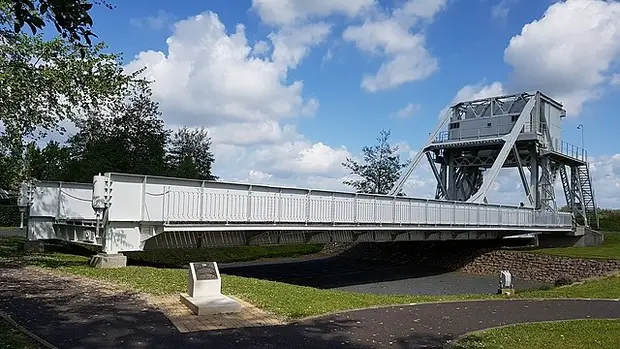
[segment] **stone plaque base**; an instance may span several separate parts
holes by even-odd
[[[515,294],[515,290],[512,288],[501,288],[498,290],[498,294],[505,295],[513,295]]]
[[[111,254],[99,253],[99,254],[91,256],[88,263],[91,267],[100,268],[119,268],[126,267],[127,263],[127,256],[120,254]]]
[[[199,315],[240,312],[241,308],[241,304],[229,297],[222,295],[218,295],[202,297],[192,297],[185,293],[180,294],[180,301],[188,307],[194,314]]]

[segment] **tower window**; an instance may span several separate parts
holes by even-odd
[[[491,123],[487,123],[487,127],[491,127],[492,124]]]
[[[458,123],[452,123],[449,125],[449,129],[453,129],[460,128],[460,123],[456,122]]]

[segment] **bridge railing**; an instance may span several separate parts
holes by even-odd
[[[292,193],[282,189],[272,192],[254,191],[250,188],[235,190],[219,190],[215,188],[198,188],[186,190],[171,190],[166,188],[162,197],[162,209],[165,222],[192,222],[302,224],[343,224],[406,225],[479,226],[568,227],[572,226],[570,213],[547,213],[519,207],[420,199],[416,198],[377,196],[360,194],[348,194],[336,192],[322,192]]]
[[[436,225],[447,226],[481,226],[572,227],[571,213],[551,213],[513,206],[491,205],[402,197],[362,194],[245,184],[120,174],[114,174],[110,176],[112,188],[107,219],[111,221],[152,222],[211,222],[217,224],[235,223],[306,224]],[[88,183],[38,182],[34,187],[29,217],[47,217],[58,220],[95,220],[94,212],[91,206],[92,185]]]

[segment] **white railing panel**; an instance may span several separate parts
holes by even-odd
[[[276,193],[260,192],[252,192],[251,203],[251,210],[250,221],[255,222],[270,222],[275,221],[276,217]]]
[[[314,222],[319,222],[324,223],[332,221],[332,196],[327,194],[318,194],[312,193],[310,196],[309,221]]]
[[[390,224],[394,223],[394,199],[390,198],[381,197],[376,199],[377,211],[377,218],[376,216],[377,223]]]
[[[375,201],[373,197],[363,195],[359,195],[357,199],[357,211],[358,215],[357,218],[359,223],[375,223],[375,212],[376,210],[375,205]]]
[[[350,223],[355,222],[355,196],[346,197],[338,196],[334,198],[335,223]]]
[[[280,200],[280,221],[301,223],[306,221],[307,215],[308,199],[306,195],[292,194],[285,193],[281,195]]]
[[[394,202],[394,223],[399,224],[410,224],[411,221],[410,216],[410,206],[411,200],[405,200],[398,198]]]

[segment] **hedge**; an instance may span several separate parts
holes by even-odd
[[[9,202],[9,200],[3,200],[0,204],[0,227],[15,227],[19,226],[21,221],[21,217],[19,209],[15,202]]]
[[[599,229],[603,231],[611,231],[620,232],[620,210],[601,210],[599,214],[599,221],[600,225]]]

